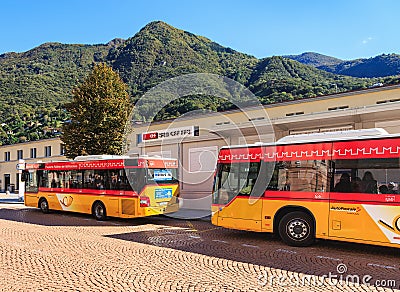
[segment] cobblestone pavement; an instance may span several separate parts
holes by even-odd
[[[396,249],[319,240],[314,246],[306,248],[288,247],[269,234],[238,231],[216,227],[203,220],[178,220],[161,216],[129,220],[113,219],[103,222],[99,222],[86,215],[56,212],[46,215],[35,209],[17,205],[0,205],[0,291],[277,291],[389,291],[399,289],[400,281],[400,250]],[[356,285],[357,276],[361,282],[363,277],[376,286]]]

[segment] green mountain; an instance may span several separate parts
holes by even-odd
[[[169,78],[189,73],[209,73],[220,74],[234,79],[244,83],[250,76],[258,60],[254,57],[244,54],[222,46],[204,37],[195,35],[185,31],[177,29],[163,22],[152,22],[147,25],[133,37],[128,39],[118,48],[108,55],[107,60],[128,84],[130,86],[133,95],[140,94],[161,82]]]
[[[367,87],[371,81],[341,76],[325,72],[282,57],[273,57],[260,60],[256,58],[222,46],[208,39],[173,27],[163,22],[152,22],[146,26],[133,37],[127,40],[120,46],[107,56],[107,60],[128,84],[131,90],[131,96],[139,96],[155,85],[169,78],[189,73],[200,73],[204,72],[219,74],[240,82],[254,92],[264,104],[279,101],[313,96]],[[196,108],[223,110],[232,107],[226,102],[209,97],[190,97],[192,98],[172,103],[159,114],[158,118],[170,118]]]
[[[285,57],[298,61],[303,64],[310,65],[314,67],[331,73],[363,78],[385,77],[399,75],[400,73],[400,54],[383,54],[372,58],[364,59],[360,59],[345,61],[331,57],[316,53],[304,53],[300,55],[290,55]]]
[[[332,65],[328,65],[320,66],[319,69],[334,73],[357,77],[366,77],[370,78],[375,77],[383,77],[400,74],[400,55],[396,54],[384,54],[372,58],[364,59],[359,59],[351,61],[347,61]]]
[[[118,45],[119,41],[115,40],[106,45],[69,45],[57,43],[47,43],[24,53],[9,53],[0,55],[0,124],[0,144],[9,144],[50,137],[58,135],[61,122],[68,118],[62,106],[71,96],[71,91],[77,84],[91,69],[93,62],[99,62],[104,61],[110,49]]]
[[[137,100],[144,92],[163,81],[176,76],[189,73],[213,73],[225,76],[240,82],[254,92],[263,103],[303,98],[343,91],[365,88],[378,81],[376,80],[354,78],[326,72],[283,57],[275,57],[259,59],[222,46],[206,38],[173,27],[163,22],[150,22],[134,36],[126,40],[116,39],[107,44],[89,45],[47,43],[24,53],[9,53],[0,55],[0,137],[0,143],[5,144],[20,142],[59,135],[59,129],[62,122],[68,119],[68,115],[63,108],[63,104],[71,98],[71,91],[86,75],[96,62],[104,62],[112,66],[129,86],[130,94],[133,100]],[[211,96],[195,96],[176,101],[164,108],[156,118],[161,119],[175,117],[194,109],[215,110],[223,110],[233,107],[225,101]]]
[[[300,63],[312,66],[318,68],[322,66],[330,66],[338,64],[342,62],[343,62],[343,60],[317,53],[313,52],[308,52],[298,55],[288,55],[283,57],[287,58],[300,62]]]

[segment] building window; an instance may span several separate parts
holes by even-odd
[[[347,106],[342,106],[332,107],[328,108],[328,111],[339,110],[343,109],[347,109],[350,107],[346,105]]]
[[[264,117],[257,117],[255,118],[251,118],[247,119],[250,121],[263,120],[266,118]]]
[[[288,116],[301,115],[305,113],[303,112],[294,112],[292,113],[287,113],[286,116]]]
[[[50,157],[51,155],[51,146],[45,146],[45,157]]]
[[[30,158],[36,158],[37,156],[37,148],[31,148],[30,151]]]
[[[66,151],[65,146],[65,144],[61,143],[60,146],[60,155],[64,156]]]
[[[390,100],[381,100],[376,102],[376,104],[381,104],[391,102],[396,102],[400,101],[400,99],[392,99]]]
[[[17,150],[17,159],[23,159],[23,150]]]
[[[5,152],[4,155],[4,161],[10,161],[10,152],[8,151],[9,152]]]

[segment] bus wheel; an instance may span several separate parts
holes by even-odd
[[[96,202],[95,202],[92,208],[92,212],[96,220],[97,220],[101,221],[106,220],[107,216],[106,215],[106,209],[103,203],[98,201]]]
[[[46,214],[49,213],[49,206],[47,200],[45,198],[41,198],[39,202],[39,207],[42,212],[42,213]]]
[[[283,241],[287,244],[293,246],[297,246],[301,247],[310,245],[314,242],[315,238],[315,231],[313,219],[307,214],[303,212],[297,211],[286,214],[280,221],[279,224],[279,234]]]

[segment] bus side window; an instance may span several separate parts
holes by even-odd
[[[333,178],[335,185],[339,182],[340,176],[344,173],[350,174],[350,193],[378,194],[397,193],[395,189],[396,185],[394,182],[398,180],[400,176],[399,162],[399,158],[369,158],[367,159],[351,159],[335,160],[335,170]]]
[[[110,176],[110,189],[117,190],[119,190],[120,184],[120,178],[117,172],[118,171],[111,171]]]
[[[221,189],[219,193],[219,199],[217,203],[220,204],[227,204],[229,201],[229,196],[228,192],[224,189]]]
[[[278,182],[285,181],[286,183],[286,172],[279,171],[281,166],[279,162],[275,164],[267,161],[266,166],[267,179],[269,179],[269,182],[266,188],[268,190],[278,190],[278,185],[281,186],[281,183]],[[284,190],[282,186],[282,189],[280,187],[279,190],[283,190]]]
[[[352,192],[351,185],[350,177],[349,173],[345,172],[341,174],[339,181],[335,184],[334,191],[335,192],[339,192],[348,193]]]
[[[310,186],[310,184],[308,180],[304,178],[295,177],[291,177],[293,178],[290,178],[290,190],[293,191],[306,192],[311,191]]]
[[[366,171],[364,174],[362,179],[361,182],[362,189],[364,193],[378,193],[377,188],[377,181],[375,180],[371,171]]]
[[[46,170],[38,170],[39,187],[43,187],[45,188],[49,187],[48,184],[48,171]]]
[[[282,161],[276,162],[274,169],[273,167],[273,163],[267,162],[267,177],[271,179],[266,189],[273,191],[286,191],[309,192],[311,191],[316,192],[326,192],[328,189],[328,161],[324,160],[304,160],[300,161]],[[273,168],[273,172],[271,172]]]

